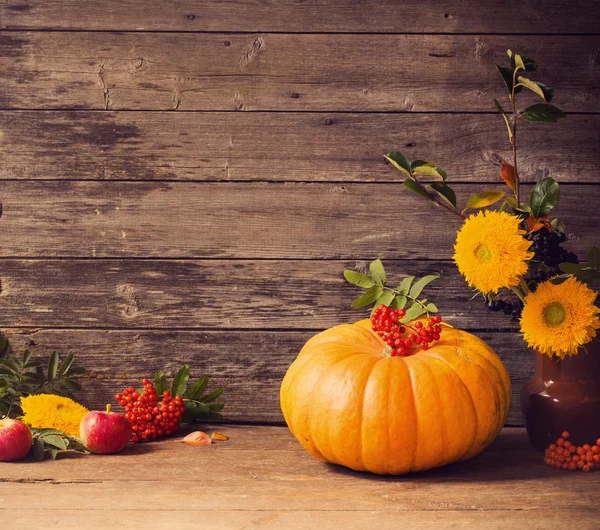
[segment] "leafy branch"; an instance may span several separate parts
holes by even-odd
[[[0,340],[0,352],[4,352],[5,357],[0,359],[0,416],[15,417],[21,414],[20,402],[21,398],[34,394],[49,393],[73,398],[73,393],[81,388],[77,380],[85,373],[85,368],[73,366],[74,357],[71,353],[60,363],[59,354],[55,351],[49,355],[47,373],[45,373],[41,363],[33,358],[29,351],[25,351],[21,357],[8,353],[8,344],[4,336]]]
[[[220,412],[224,407],[224,403],[214,403],[220,397],[224,390],[223,388],[218,388],[209,393],[205,393],[209,382],[209,375],[202,375],[193,385],[189,386],[190,370],[189,366],[186,364],[177,372],[173,379],[170,390],[172,397],[182,396],[185,407],[184,414],[182,418],[182,422],[189,423],[197,419],[222,419]],[[156,372],[154,384],[159,398],[168,389],[166,377],[164,372],[160,370]],[[140,394],[144,389],[139,389]]]
[[[407,312],[400,322],[407,323],[425,314],[429,317],[430,313],[436,313],[439,309],[432,303],[419,297],[423,290],[428,284],[437,279],[440,275],[426,275],[416,281],[414,276],[404,277],[395,288],[386,287],[387,275],[381,260],[377,259],[371,263],[369,268],[370,274],[349,270],[344,270],[344,277],[350,283],[359,287],[366,289],[364,293],[352,303],[351,308],[360,308],[374,304],[371,315],[381,304],[397,310],[403,309]]]

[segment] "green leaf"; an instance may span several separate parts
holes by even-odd
[[[547,85],[539,82],[533,81],[525,77],[519,76],[517,80],[519,84],[531,90],[542,98],[549,103],[553,96],[553,89]]]
[[[583,268],[583,265],[572,263],[561,263],[560,262],[559,267],[561,271],[567,274],[576,274],[580,272]]]
[[[524,55],[519,55],[520,58],[524,66],[525,72],[531,72],[537,70],[537,65],[536,61]],[[516,54],[512,54],[511,50],[506,51],[511,59],[511,67],[514,69],[516,66]]]
[[[426,313],[426,310],[422,306],[418,304],[414,304],[408,309],[404,318],[402,318],[401,323],[406,323],[411,321]]]
[[[436,305],[432,303],[428,303],[426,306],[427,311],[431,312],[429,313],[434,313],[438,312],[438,309]]]
[[[552,208],[554,208],[558,202],[560,195],[560,188],[557,181],[550,177],[546,177],[537,182],[530,194],[530,205],[533,215],[537,218],[543,217],[548,215]]]
[[[445,172],[441,173],[439,169],[433,166],[427,165],[423,165],[416,167],[413,171],[413,175],[422,175],[429,176],[435,178],[440,178],[441,180],[445,180]]]
[[[415,278],[415,276],[409,276],[402,279],[397,288],[397,292],[398,291],[400,295],[404,295],[408,294],[412,283]]]
[[[372,303],[382,295],[383,289],[380,285],[375,285],[368,289],[357,299],[351,304],[351,307],[356,309],[370,305]]]
[[[530,106],[521,113],[521,117],[529,121],[536,122],[549,122],[553,123],[558,121],[560,119],[566,117],[566,114],[556,107],[546,103],[540,103]]]
[[[442,182],[435,182],[429,185],[433,190],[437,192],[440,197],[450,205],[456,209],[456,196],[454,191],[446,184]]]
[[[376,301],[373,308],[372,314],[374,313],[375,309],[381,305],[386,305],[384,306],[390,307],[391,304],[394,299],[395,295],[392,291],[385,291]]]
[[[587,258],[588,266],[594,269],[600,269],[600,249],[595,246],[590,248],[587,254]]]
[[[219,398],[222,394],[224,390],[223,388],[219,388],[209,394],[200,398],[198,401],[202,403],[209,403],[214,401]]]
[[[408,300],[406,296],[404,295],[397,295],[392,302],[390,306],[392,309],[396,309],[396,310],[405,308]]]
[[[410,291],[409,296],[412,298],[418,298],[425,286],[426,286],[433,281],[439,278],[439,275],[426,275],[414,283]]]
[[[501,206],[498,211],[501,212],[506,212],[508,209],[508,202],[506,201],[505,200]]]
[[[45,447],[43,441],[39,438],[35,438],[33,441],[33,452],[34,456],[37,461],[42,461],[44,458]]]
[[[416,160],[412,162],[410,167],[411,171],[418,167],[423,166],[435,167],[435,164],[433,163],[422,160]]]
[[[417,183],[414,180],[410,179],[406,179],[403,183],[404,185],[412,191],[432,201],[432,197]]]
[[[469,198],[465,207],[463,213],[469,209],[479,208],[483,208],[493,204],[497,202],[505,196],[505,192],[500,190],[487,190],[480,193],[475,194]]]
[[[49,357],[48,368],[48,381],[51,382],[55,380],[57,375],[59,356],[57,351],[53,351]]]
[[[3,357],[8,354],[9,348],[9,344],[8,340],[5,336],[0,333],[0,357]]]
[[[213,412],[217,412],[221,410],[225,407],[225,404],[221,403],[211,403],[209,406],[210,411]]]
[[[62,376],[66,374],[70,368],[74,360],[74,356],[73,354],[69,354],[61,364],[59,370],[58,368],[58,373],[61,377]]]
[[[67,446],[63,438],[59,436],[53,435],[45,435],[41,437],[44,443],[44,444],[53,446],[60,450],[66,450]]]
[[[525,65],[520,55],[518,54],[514,54],[511,58],[514,62],[514,64],[513,69],[517,71],[521,69],[525,71]]]
[[[351,270],[345,270],[343,274],[345,279],[350,283],[357,286],[361,287],[366,288],[372,287],[375,283],[373,279],[368,275],[358,272]]]
[[[174,378],[172,383],[171,396],[174,397],[178,395],[182,396],[186,389],[190,374],[189,366],[186,363],[177,373]]]
[[[158,370],[155,375],[155,388],[158,396],[161,396],[167,389],[166,377],[163,371],[162,370]]]
[[[185,397],[192,400],[196,398],[202,394],[206,388],[208,384],[209,378],[207,375],[202,375],[188,391],[186,392]]]
[[[390,152],[383,157],[391,163],[391,164],[402,172],[411,177],[411,164],[409,160],[403,155],[399,152]]]
[[[513,85],[513,71],[511,68],[495,65],[501,75],[508,90],[509,96],[510,96],[512,91]],[[515,88],[515,94],[521,91],[523,87],[517,86]]]
[[[48,450],[50,457],[52,460],[56,460],[58,452],[58,449],[54,447],[50,446],[45,448]]]
[[[498,101],[494,98],[493,101],[495,106],[498,111],[502,116],[505,122],[508,131],[509,139],[512,144],[513,140],[513,134],[510,123],[509,119],[504,110]]]
[[[377,259],[370,263],[370,271],[372,279],[377,285],[385,285],[387,279],[385,270],[383,265],[380,259]]]

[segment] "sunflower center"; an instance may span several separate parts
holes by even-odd
[[[482,243],[480,243],[475,250],[475,254],[477,258],[481,261],[490,261],[492,257],[492,253],[488,246]]]
[[[564,307],[560,302],[554,302],[544,307],[543,316],[544,320],[549,327],[556,327],[561,325],[565,321],[566,317],[566,311]]]

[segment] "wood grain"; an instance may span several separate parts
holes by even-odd
[[[284,258],[368,259],[373,258],[448,259],[452,256],[455,232],[460,226],[460,218],[416,198],[400,184],[380,184],[235,183],[3,181],[0,186],[3,209],[0,237],[0,257],[62,257]],[[561,206],[555,212],[566,224],[573,240],[572,248],[583,255],[593,243],[588,236],[590,227],[598,225],[600,213],[596,206],[600,198],[600,186],[563,185]],[[455,188],[461,204],[482,186],[456,184]]]
[[[497,183],[500,179],[498,167],[490,163],[495,156],[511,158],[510,146],[501,118],[497,115],[425,115],[280,113],[66,112],[9,111],[0,113],[0,179],[54,179],[256,181],[399,182],[400,173],[385,164],[383,154],[395,150],[404,151],[409,158],[432,160],[447,171],[451,180]],[[600,158],[600,115],[572,115],[555,125],[522,123],[519,142],[519,168],[524,182],[551,175],[563,182],[596,182]]]
[[[508,64],[506,36],[399,35],[179,34],[12,32],[0,37],[0,66],[4,87],[0,97],[0,108],[41,108],[175,110],[394,111],[494,111],[492,97],[506,99],[506,89],[494,64]],[[565,36],[561,37],[513,36],[509,46],[540,61],[540,71],[532,75],[556,88],[556,102],[564,111],[600,112],[600,36]],[[536,100],[534,95],[528,91],[520,99],[521,106]]]
[[[270,0],[229,0],[225,2],[210,0],[199,3],[192,0],[146,0],[142,3],[135,0],[104,0],[100,2],[85,0],[6,0],[0,7],[0,27],[9,28],[121,30],[133,31],[146,30],[195,31],[372,32],[380,33],[431,32],[457,33],[466,32],[519,33],[598,33],[596,6],[593,0],[575,0],[568,2],[557,0],[510,0],[503,2],[486,2],[484,7],[475,0],[456,2],[421,2],[417,0],[398,2],[391,0],[339,1],[317,0],[311,2]]]
[[[368,316],[368,309],[358,311],[350,308],[350,303],[361,294],[362,290],[347,283],[341,275],[345,269],[367,270],[369,263],[361,261],[263,260],[24,260],[3,259],[0,263],[0,326],[145,329],[183,329],[258,330],[319,330],[344,322],[351,322]],[[516,330],[506,315],[485,310],[480,296],[472,302],[473,292],[459,274],[454,264],[448,261],[385,261],[390,286],[395,287],[403,276],[440,273],[441,279],[427,287],[426,296],[435,302],[443,316],[454,325],[463,329]]]
[[[162,369],[171,378],[183,364],[190,364],[193,378],[207,372],[213,379],[211,385],[224,387],[226,391],[221,400],[227,405],[223,412],[226,419],[244,422],[284,422],[279,407],[279,389],[283,376],[303,345],[316,331],[187,331],[176,330],[151,331],[95,330],[91,329],[73,330],[7,329],[6,333],[15,352],[21,352],[26,348],[44,360],[52,350],[75,354],[76,362],[88,370],[79,399],[91,408],[103,408],[107,402],[113,401],[114,393],[136,383]],[[480,331],[475,334],[489,343],[503,360],[512,378],[513,394],[511,410],[506,424],[519,425],[523,424],[519,399],[520,388],[533,373],[534,355],[515,332]]]
[[[403,477],[377,477],[326,464],[310,456],[284,427],[217,426],[218,430],[227,434],[231,440],[207,447],[192,447],[166,440],[145,445],[131,446],[118,456],[81,456],[63,457],[56,462],[3,464],[0,482],[0,519],[24,528],[54,524],[61,528],[106,528],[107,524],[138,525],[152,529],[175,528],[196,529],[198,525],[231,529],[315,528],[332,529],[358,529],[373,526],[387,530],[398,528],[398,522],[420,529],[459,528],[505,529],[526,527],[537,530],[573,525],[582,530],[596,530],[599,511],[594,500],[600,489],[600,473],[564,473],[545,466],[540,453],[530,449],[523,429],[504,429],[492,446],[470,461]],[[139,509],[140,498],[153,509]],[[211,433],[215,426],[205,425],[203,429]]]

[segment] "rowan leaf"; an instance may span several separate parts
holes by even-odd
[[[55,380],[57,375],[58,368],[59,356],[57,351],[53,351],[49,357],[48,368],[48,381],[51,382]]]
[[[466,205],[462,213],[464,214],[467,210],[471,209],[475,209],[482,208],[489,206],[497,202],[505,196],[505,192],[498,190],[487,190],[482,192],[475,194],[468,200]]]
[[[406,312],[405,316],[402,318],[401,323],[406,323],[411,321],[426,313],[426,309],[419,304],[413,304]]]
[[[410,290],[409,296],[414,299],[418,298],[418,297],[424,288],[426,286],[433,281],[439,278],[439,275],[426,275],[414,283]]]
[[[189,366],[186,363],[177,373],[174,378],[172,383],[171,396],[174,397],[178,395],[183,396],[186,389],[190,374]]]
[[[397,292],[398,291],[400,295],[404,295],[408,294],[412,283],[415,278],[415,276],[408,276],[404,278],[403,278],[399,284],[397,288]]]
[[[376,301],[373,307],[371,314],[372,315],[379,306],[384,305],[388,307],[390,307],[393,300],[394,300],[395,294],[391,291],[385,291]]]
[[[382,294],[383,290],[382,286],[378,285],[374,285],[366,290],[362,295],[351,304],[351,308],[359,308],[364,307],[369,305],[379,298]]]
[[[163,371],[162,370],[158,370],[155,375],[155,387],[156,391],[159,396],[163,394],[167,389],[166,377]]]
[[[397,295],[392,302],[390,306],[393,309],[403,309],[406,307],[408,299],[405,295]]]
[[[374,286],[375,282],[371,276],[358,272],[351,270],[345,270],[343,274],[345,279],[350,283],[359,287],[368,288]]]
[[[427,311],[431,313],[435,313],[439,311],[438,310],[437,306],[433,303],[428,303],[426,306]]]
[[[377,259],[370,263],[370,266],[369,266],[372,279],[378,285],[384,285],[387,279],[385,269],[380,259]]]

